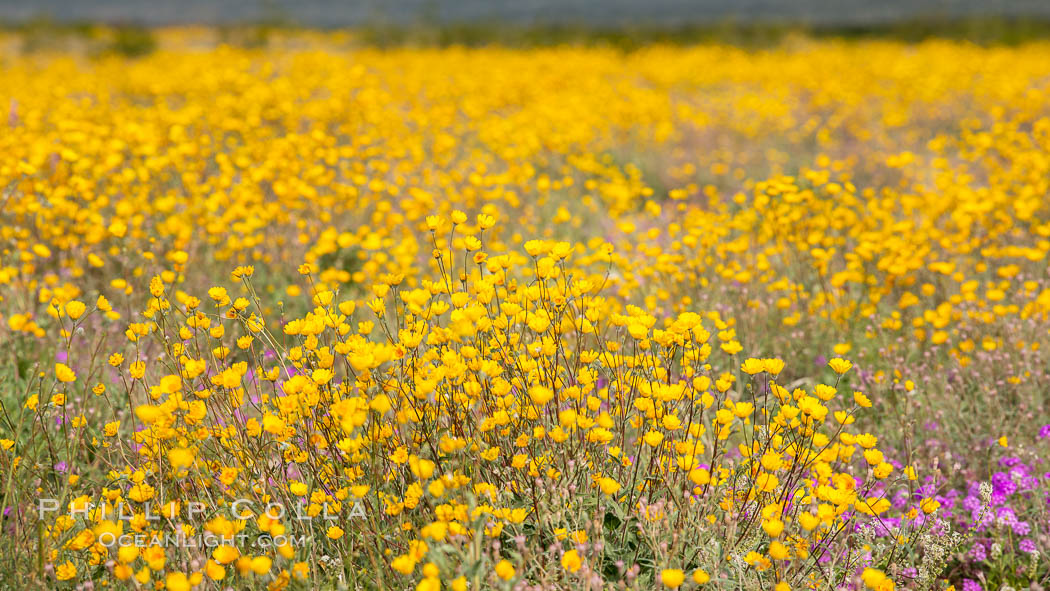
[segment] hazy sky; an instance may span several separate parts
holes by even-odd
[[[867,23],[927,16],[962,16],[985,15],[1050,17],[1050,0],[381,0],[42,0],[0,0],[0,21],[22,21],[43,15],[59,21],[81,20],[153,24],[234,22],[278,16],[299,24],[321,26],[341,26],[381,22],[406,24],[421,21],[460,22],[497,21],[517,23],[581,23],[601,25],[698,23],[724,21],[782,20],[834,24]]]

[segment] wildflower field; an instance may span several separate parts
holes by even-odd
[[[193,31],[167,32],[155,52],[139,57],[68,51],[0,53],[0,587],[26,589],[706,589],[1037,590],[1050,579],[1050,43],[980,47],[963,43],[789,39],[761,50],[720,45],[650,46],[627,52],[598,47],[368,49],[337,33],[299,33],[257,49],[202,43]]]

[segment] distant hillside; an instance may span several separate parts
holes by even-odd
[[[136,0],[0,0],[0,21],[13,24],[43,17],[59,22],[130,22],[147,25],[162,25],[187,23],[218,24],[265,21],[320,27],[376,25],[403,26],[425,24],[501,23],[515,25],[628,26],[632,25],[661,26],[723,23],[786,22],[817,26],[854,26],[923,19],[957,19],[989,17],[1050,19],[1050,0],[629,0],[265,0],[187,0],[155,2]]]

